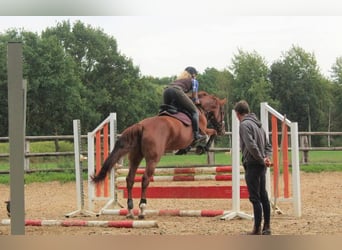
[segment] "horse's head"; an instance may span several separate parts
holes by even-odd
[[[224,135],[225,133],[224,115],[225,115],[224,109],[224,105],[226,102],[226,98],[222,99],[220,99],[217,97],[213,95],[208,94],[207,92],[201,91],[198,94],[202,108],[205,112],[209,127],[210,126],[211,126],[217,131],[218,135]]]

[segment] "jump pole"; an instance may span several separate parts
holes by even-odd
[[[239,126],[239,121],[234,110],[232,110],[232,165],[233,169],[232,170],[232,210],[228,213],[224,214],[221,218],[223,220],[230,220],[234,218],[240,218],[252,220],[253,216],[240,211],[240,149]]]
[[[26,219],[25,222],[25,226],[51,226],[74,227],[102,227],[125,228],[157,228],[158,226],[157,221],[142,221],[144,220],[136,221],[132,220],[114,221],[102,221],[72,220],[42,220],[32,219],[34,220]],[[10,225],[11,221],[10,219],[1,219],[1,225]]]
[[[223,210],[191,210],[171,209],[162,209],[158,210],[145,210],[145,214],[148,216],[168,216],[189,217],[214,217],[224,215],[225,213],[229,213],[229,211]],[[106,215],[110,215],[125,216],[128,214],[128,209],[119,209],[115,210],[104,210],[102,214]],[[139,209],[133,209],[133,213],[136,217],[139,213]]]
[[[78,215],[89,216],[97,215],[96,214],[92,212],[85,209],[84,204],[84,192],[83,179],[82,177],[83,173],[83,169],[81,156],[82,152],[81,133],[81,127],[80,120],[73,120],[74,145],[75,170],[76,184],[77,210],[74,211],[64,215],[68,218]]]

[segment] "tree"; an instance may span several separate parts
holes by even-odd
[[[12,40],[12,37],[15,37],[17,32],[16,32],[12,30],[0,35],[0,136],[8,136],[8,94],[7,69],[7,46],[8,42]]]
[[[342,57],[338,57],[335,63],[332,67],[332,72],[333,82],[331,85],[331,91],[333,98],[332,104],[331,107],[331,127],[332,131],[340,131],[342,126],[342,112],[341,114],[342,106]]]
[[[332,67],[332,77],[335,83],[342,85],[342,57],[338,57]]]
[[[327,109],[326,105],[329,101],[328,95],[322,95],[322,93],[327,93],[327,83],[319,70],[314,54],[305,52],[302,48],[293,46],[290,50],[283,54],[281,59],[275,62],[271,66],[271,71],[270,78],[273,86],[272,97],[280,102],[279,111],[287,116],[290,120],[298,122],[299,130],[302,131],[317,131],[321,129],[326,129],[321,122],[324,120],[324,113]]]
[[[56,36],[65,50],[74,60],[78,67],[77,71],[83,85],[86,89],[84,98],[88,101],[87,110],[82,117],[85,131],[89,131],[94,127],[111,112],[116,112],[118,115],[118,127],[119,131],[131,124],[138,121],[140,117],[141,107],[144,107],[140,92],[143,87],[141,81],[139,68],[134,66],[132,60],[127,58],[118,52],[116,39],[104,33],[103,30],[82,24],[79,20],[72,25],[67,21],[60,23],[54,28],[47,29],[42,35],[44,37]]]
[[[233,77],[231,73],[227,70],[219,71],[217,69],[213,68],[206,68],[203,74],[202,74],[197,77],[200,83],[200,90],[204,90],[210,94],[212,94],[221,98],[226,98],[231,97],[232,93],[232,85]]]
[[[56,37],[52,37],[40,38],[31,33],[23,33],[23,40],[25,44],[24,56],[25,58],[26,72],[28,83],[27,108],[28,112],[27,117],[27,131],[29,135],[42,134],[72,134],[72,120],[79,118],[82,114],[82,108],[87,105],[82,98],[83,87],[77,73],[77,68],[72,58],[66,53]]]
[[[27,119],[26,130],[28,135],[49,134],[68,134],[72,133],[72,126],[70,121],[81,112],[79,108],[83,106],[80,96],[82,86],[75,72],[75,66],[72,59],[66,54],[55,37],[44,39],[34,33],[21,30],[10,30],[1,36],[1,42],[0,51],[4,56],[7,51],[7,43],[10,41],[20,41],[23,45],[23,78],[27,80],[28,84],[27,93]],[[1,100],[7,103],[7,75],[6,64],[3,60],[6,56],[1,57],[0,76],[1,87],[6,91],[1,91],[1,94],[5,94]],[[8,124],[7,121],[1,128],[3,136],[7,135]],[[7,120],[7,108],[6,112],[0,111],[6,122]]]
[[[272,105],[275,103],[271,97],[271,84],[268,77],[269,73],[269,69],[266,63],[265,59],[255,52],[249,53],[239,49],[237,54],[233,56],[231,69],[233,73],[234,78],[233,85],[233,98],[232,100],[234,103],[238,101],[243,99],[248,102],[252,111],[259,115],[260,107],[260,102],[267,102]]]

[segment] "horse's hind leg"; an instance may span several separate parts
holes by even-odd
[[[129,157],[129,170],[128,174],[126,178],[126,186],[128,195],[127,202],[128,213],[127,213],[126,217],[129,218],[133,219],[134,217],[133,208],[134,206],[132,196],[132,191],[134,183],[134,181],[137,169],[143,157],[141,155],[137,155],[131,154]]]
[[[141,199],[139,203],[140,212],[138,216],[140,220],[145,218],[145,210],[147,205],[146,192],[150,182],[150,178],[153,176],[155,168],[157,164],[157,162],[151,161],[153,162],[147,161],[146,164],[145,172],[142,178],[141,189]]]

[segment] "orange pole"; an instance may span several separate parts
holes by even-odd
[[[278,161],[278,134],[277,119],[273,114],[271,119],[272,123],[272,139],[273,157],[273,179],[274,195],[275,197],[279,197],[279,192],[277,183],[278,183],[279,164]]]
[[[95,145],[96,150],[95,153],[95,161],[96,159],[95,165],[96,173],[100,173],[99,172],[101,168],[101,130],[100,130],[96,132]],[[97,184],[96,185],[96,196],[99,197],[101,196],[101,184],[99,183]]]
[[[285,122],[285,118],[286,119],[284,116],[283,126],[283,130],[282,128],[284,134],[283,138],[284,140],[282,145],[283,161],[283,171],[284,189],[284,198],[288,198],[290,197],[289,190],[289,174],[288,155],[288,128]]]
[[[103,128],[103,160],[105,161],[107,159],[108,155],[108,123],[106,123]],[[104,181],[104,195],[105,197],[109,197],[109,180],[108,175],[107,175]]]

